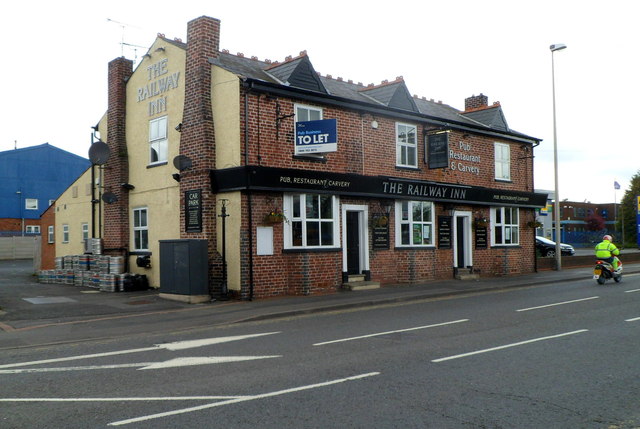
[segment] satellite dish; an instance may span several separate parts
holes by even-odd
[[[102,195],[102,199],[105,203],[110,204],[114,203],[118,201],[118,196],[115,194],[111,192],[106,192]]]
[[[177,155],[173,160],[173,164],[178,171],[182,171],[192,167],[192,160],[188,157],[184,155]]]
[[[99,142],[92,143],[89,149],[89,158],[92,163],[98,165],[102,165],[106,163],[108,159],[110,154],[110,150],[107,144],[101,141],[97,141]]]

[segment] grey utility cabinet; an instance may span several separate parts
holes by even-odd
[[[200,239],[177,239],[173,240],[160,240],[160,292],[167,294],[190,295],[208,295],[208,240]]]

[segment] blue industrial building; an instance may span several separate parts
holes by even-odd
[[[39,224],[40,216],[56,198],[60,196],[90,165],[89,160],[46,143],[40,145],[0,152],[0,233],[17,232],[26,227],[28,232],[35,233],[39,232],[39,228],[34,227]]]

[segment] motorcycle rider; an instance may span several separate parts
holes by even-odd
[[[605,235],[602,242],[596,245],[595,248],[596,257],[600,260],[607,262],[613,265],[614,271],[618,271],[620,265],[620,261],[617,257],[620,253],[619,249],[612,243],[613,239],[610,235]]]

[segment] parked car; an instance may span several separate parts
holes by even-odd
[[[540,255],[544,257],[555,257],[556,251],[556,243],[553,241],[541,236],[536,236],[536,249],[540,250]],[[575,254],[575,250],[573,246],[566,244],[560,242],[561,255],[568,256],[572,256]]]

